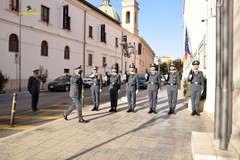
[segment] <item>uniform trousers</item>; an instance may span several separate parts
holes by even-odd
[[[110,89],[110,94],[111,108],[115,108],[116,109],[117,108],[118,96],[118,90],[112,89]]]
[[[178,92],[178,86],[176,85],[168,85],[167,88],[168,100],[169,108],[173,109],[171,110],[173,111],[175,110],[177,102]]]
[[[135,86],[127,86],[126,91],[127,98],[128,102],[128,105],[129,109],[134,110],[136,105],[136,91]]]
[[[64,113],[66,117],[67,116],[75,109],[77,109],[78,118],[81,119],[82,117],[82,105],[81,100],[80,100],[77,98],[72,98],[72,105],[67,109],[68,110]]]
[[[31,93],[31,95],[32,103],[31,104],[32,110],[36,110],[37,108],[39,97],[39,92],[35,92]]]
[[[151,110],[155,110],[156,109],[157,101],[158,90],[148,90],[149,104],[149,106]]]

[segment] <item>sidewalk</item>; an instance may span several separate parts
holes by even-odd
[[[213,132],[213,125],[207,114],[203,112],[200,117],[195,116],[191,117],[181,90],[179,91],[178,106],[177,104],[176,115],[167,115],[168,111],[166,90],[162,90],[158,96],[159,99],[157,109],[158,114],[148,114],[148,99],[146,89],[137,95],[137,100],[136,113],[127,113],[127,103],[120,100],[118,102],[118,113],[109,113],[109,103],[101,104],[99,112],[91,111],[92,106],[83,108],[84,119],[91,121],[86,124],[79,123],[75,114],[71,114],[68,121],[60,119],[31,130],[22,132],[11,136],[0,139],[0,152],[1,160],[29,159],[46,160],[44,159],[59,160],[66,159],[70,160],[74,159],[107,160],[126,160],[130,159],[137,160],[192,160],[191,139],[191,131],[202,132]]]

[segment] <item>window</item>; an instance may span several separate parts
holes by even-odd
[[[63,29],[67,29],[70,30],[70,27],[71,17],[69,17],[69,5],[64,5],[63,8]]]
[[[89,26],[89,37],[92,38],[93,38],[93,27],[91,26]]]
[[[115,46],[117,49],[118,45],[118,38],[116,36],[115,41]]]
[[[106,67],[106,63],[107,65],[106,61],[106,57],[103,57],[102,60],[102,67]]]
[[[9,52],[18,52],[18,38],[16,34],[11,34],[9,37]]]
[[[49,22],[49,8],[45,6],[41,5],[41,21],[42,21],[48,24]]]
[[[126,13],[126,23],[130,23],[130,12],[128,10]]]
[[[68,46],[66,46],[64,50],[64,59],[70,59],[70,50]]]
[[[100,36],[101,34],[101,40],[100,38],[101,42],[105,42],[106,44],[106,35],[105,28],[105,24],[102,24],[101,27],[101,31]]]
[[[69,69],[64,69],[64,73],[66,74],[69,74]]]
[[[48,45],[46,41],[42,41],[41,46],[41,56],[48,56]]]
[[[15,12],[19,11],[19,0],[9,0],[9,9],[13,11],[17,11]]]
[[[92,66],[92,54],[88,54],[88,65],[91,66]]]

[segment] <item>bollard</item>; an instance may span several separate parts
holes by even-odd
[[[84,107],[84,83],[82,86],[82,107]]]
[[[15,114],[16,110],[16,103],[17,97],[17,93],[13,93],[12,107],[11,114],[10,127],[13,127],[14,123]]]

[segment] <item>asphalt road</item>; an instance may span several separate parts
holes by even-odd
[[[71,103],[71,100],[68,95],[68,92],[57,92],[41,91],[39,99],[38,107],[40,110],[34,113],[31,109],[31,96],[29,93],[25,92],[18,94],[16,104],[16,110],[14,122],[14,126],[12,128],[10,125],[11,114],[12,102],[12,94],[0,95],[0,138],[8,136],[22,131],[27,130],[52,121],[57,119],[62,118],[62,113],[68,108]],[[84,93],[84,107],[92,107],[92,98],[91,93],[89,88],[85,88]],[[100,99],[100,103],[106,103],[110,101],[109,96],[108,86],[103,88]],[[125,96],[125,85],[121,85],[121,90],[119,94],[119,98]]]

